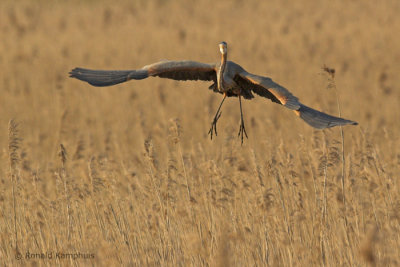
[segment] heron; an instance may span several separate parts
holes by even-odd
[[[215,92],[224,95],[212,122],[208,133],[212,139],[214,133],[217,137],[217,123],[222,113],[221,109],[226,97],[238,97],[239,101],[240,115],[240,123],[238,135],[241,139],[242,145],[244,137],[248,138],[243,117],[242,98],[247,99],[253,99],[255,94],[266,98],[291,110],[308,124],[314,128],[321,129],[345,125],[357,125],[357,122],[330,115],[311,108],[301,103],[291,92],[268,77],[256,75],[248,72],[238,64],[232,61],[227,61],[228,47],[226,42],[220,42],[219,47],[221,55],[221,59],[219,63],[212,63],[210,64],[187,60],[175,61],[165,60],[142,67],[144,68],[133,70],[96,70],[81,68],[77,67],[70,71],[70,77],[78,79],[99,87],[116,85],[131,80],[141,80],[150,77],[156,77],[165,78],[183,81],[192,80],[210,81],[213,82],[209,88]]]

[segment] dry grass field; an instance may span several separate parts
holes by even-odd
[[[0,179],[0,266],[41,266],[295,266],[400,266],[400,114],[400,1],[243,1],[219,1],[209,0],[187,1],[138,0],[134,1],[20,1],[2,0],[0,4],[0,146],[1,150]],[[221,40],[229,44],[229,59],[237,62],[250,72],[270,77],[287,88],[305,104],[338,116],[336,93],[339,98],[342,116],[359,122],[359,126],[344,126],[344,152],[340,128],[314,130],[289,110],[260,97],[243,103],[248,138],[241,147],[237,134],[240,122],[238,99],[231,98],[225,102],[218,126],[219,135],[211,141],[207,133],[222,96],[209,91],[207,82],[183,82],[154,78],[99,89],[67,76],[74,66],[101,69],[133,69],[164,59],[189,59],[213,63],[220,59],[218,44]],[[333,80],[321,68],[325,65],[337,71]]]

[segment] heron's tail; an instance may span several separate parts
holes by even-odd
[[[302,104],[300,104],[300,109],[299,109],[294,112],[308,124],[313,127],[318,129],[322,129],[343,125],[358,125],[358,123],[354,121],[348,120],[333,116],[327,114],[313,109],[309,107]]]
[[[148,74],[147,70],[118,70],[114,71],[104,70],[93,70],[81,68],[75,68],[69,73],[71,77],[87,82],[94,86],[109,86],[114,85],[125,82],[132,79],[138,80],[147,78]]]

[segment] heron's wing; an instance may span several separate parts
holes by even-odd
[[[294,96],[285,88],[274,82],[270,78],[254,75],[243,71],[235,76],[235,81],[242,87],[252,91],[259,95],[270,99],[274,102],[279,103],[290,109],[294,110],[295,113],[308,124],[313,127],[319,129],[323,129],[341,125],[357,125],[357,122],[329,115],[311,108],[299,102],[298,98]]]
[[[245,71],[242,71],[235,76],[234,79],[237,84],[243,88],[250,90],[259,95],[268,98],[272,101],[281,104],[290,109],[297,110],[301,107],[297,97],[293,96],[287,89],[274,82],[269,78],[256,75],[249,73]]]
[[[193,61],[162,61],[157,63],[156,63],[143,67],[143,69],[148,71],[148,76],[157,76],[163,78],[167,78],[177,80],[195,80],[212,81],[216,81],[216,77],[215,64],[209,64]]]
[[[75,68],[69,73],[71,77],[76,78],[80,80],[85,81],[94,86],[109,86],[125,82],[133,79],[136,80],[144,79],[150,76],[157,76],[163,78],[168,78],[178,80],[193,80],[216,81],[215,64],[208,64],[192,61],[162,61],[144,67],[138,70],[93,70],[81,68]]]
[[[71,78],[72,77],[89,83],[94,86],[109,86],[121,83],[128,81],[132,79],[138,80],[147,78],[148,74],[146,70],[95,70],[80,68],[75,68],[69,72]]]

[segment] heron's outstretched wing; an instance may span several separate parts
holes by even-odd
[[[81,68],[75,68],[69,73],[71,77],[87,82],[92,85],[97,86],[109,86],[125,82],[133,79],[137,80],[144,79],[150,76],[155,76],[177,80],[194,80],[215,81],[216,79],[215,64],[208,64],[192,61],[162,61],[144,67],[138,70],[93,70]]]
[[[336,126],[349,124],[356,125],[359,123],[349,120],[348,120],[333,116],[327,114],[313,109],[300,103],[297,97],[293,96],[287,89],[274,82],[269,78],[255,75],[242,71],[235,76],[235,81],[242,87],[252,91],[259,95],[270,99],[274,102],[279,103],[292,110],[309,125],[315,128],[320,129],[328,128]]]

